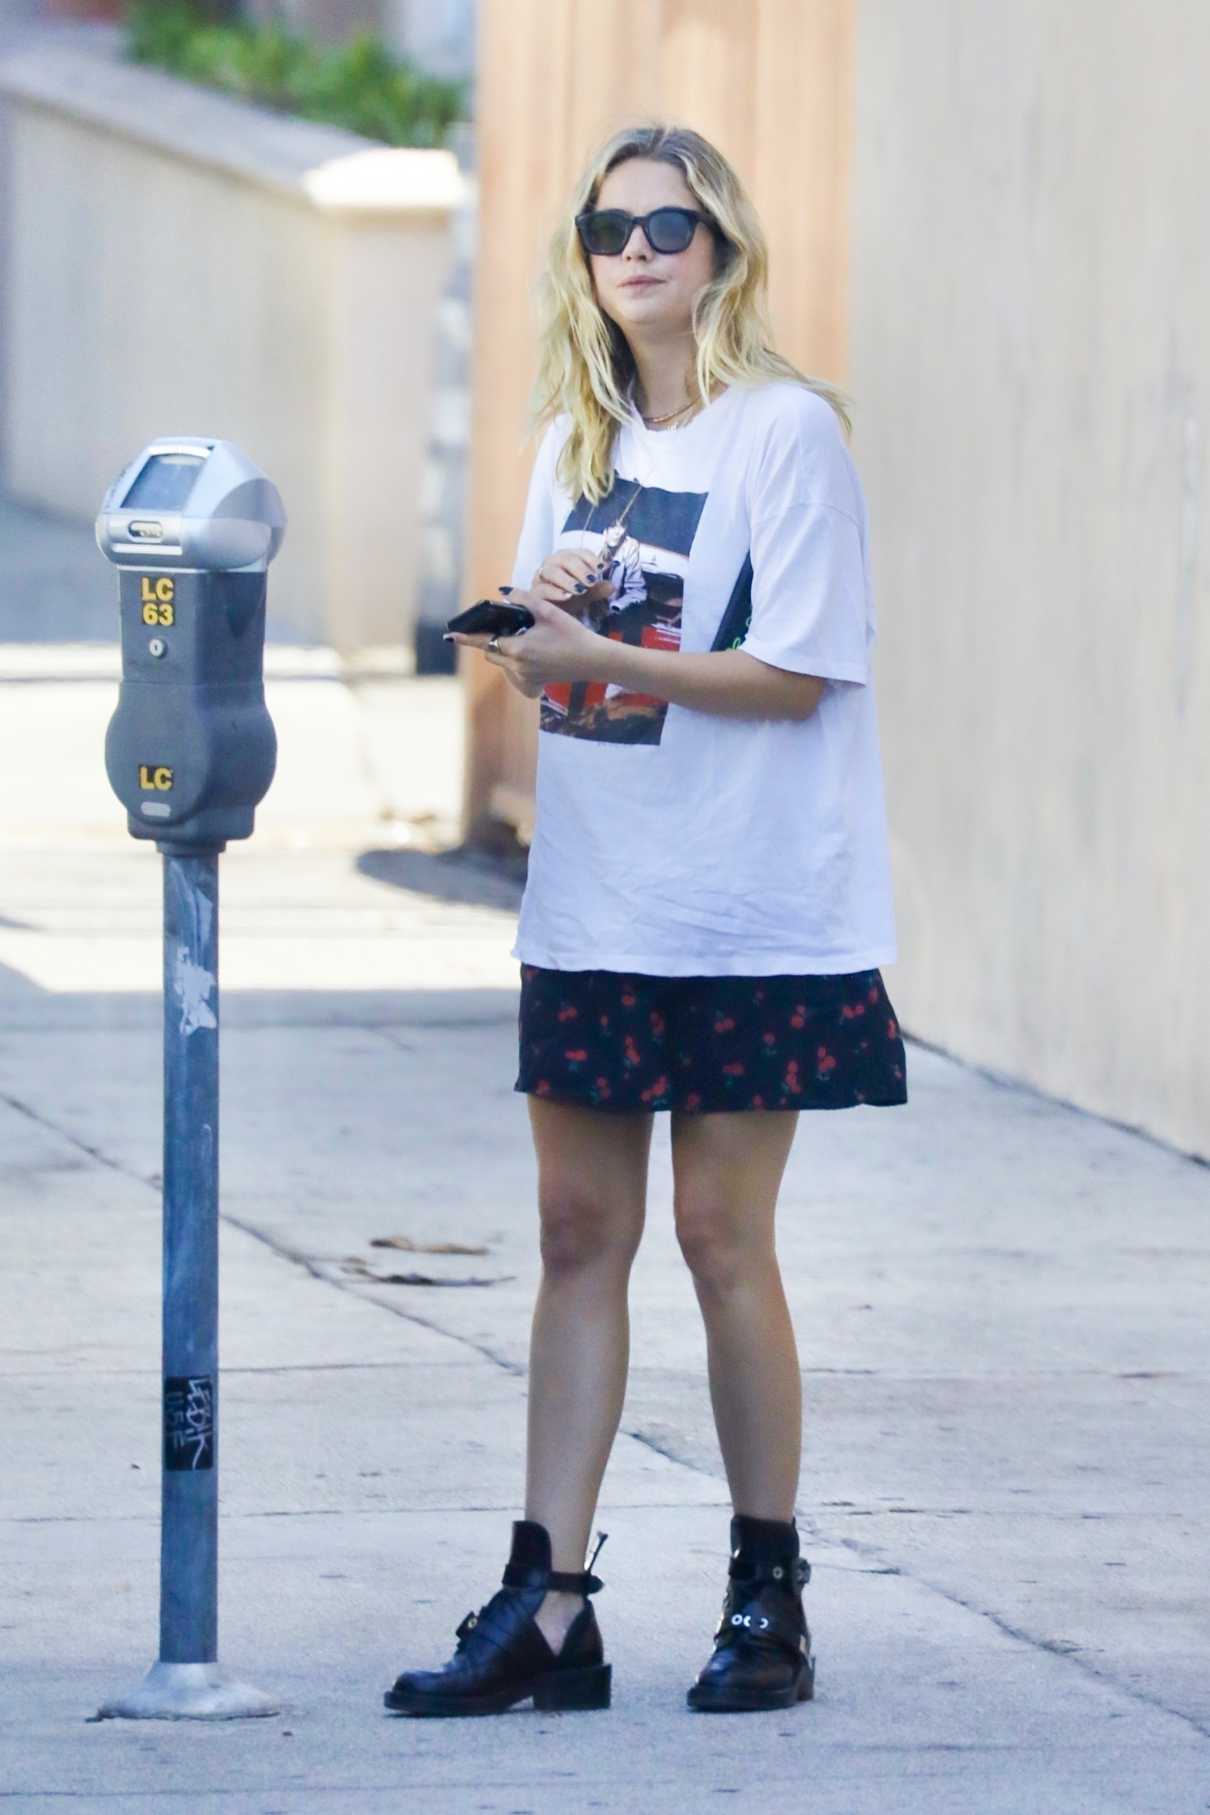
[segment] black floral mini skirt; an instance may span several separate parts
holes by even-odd
[[[834,974],[670,977],[599,970],[556,970],[522,963],[519,1014],[519,1072],[514,1089],[535,1096],[612,1110],[700,1113],[740,1110],[829,1109],[903,1104],[907,1101],[905,1048],[879,969]]]

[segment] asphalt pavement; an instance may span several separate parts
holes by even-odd
[[[456,679],[385,673],[347,683],[328,651],[274,642],[267,665],[281,764],[252,840],[222,857],[222,1093],[220,1662],[280,1701],[280,1715],[234,1724],[95,1721],[99,1704],[137,1683],[156,1654],[159,1474],[160,859],[128,838],[102,768],[103,731],[116,696],[115,585],[86,528],[27,511],[0,505],[0,1414],[1,1809],[308,1815],[321,1811],[685,1811],[739,1803],[833,1815],[1188,1812],[1210,1809],[1210,1592],[1207,1582],[1210,1169],[1139,1135],[967,1067],[908,1034],[908,1105],[802,1117],[779,1209],[779,1247],[803,1357],[807,1428],[798,1518],[814,1574],[806,1595],[818,1656],[818,1698],[787,1713],[707,1719],[686,1711],[683,1692],[705,1657],[724,1585],[729,1505],[710,1413],[697,1304],[673,1237],[666,1117],[655,1137],[647,1231],[634,1273],[631,1383],[600,1506],[600,1618],[616,1686],[609,1712],[423,1723],[387,1717],[380,1697],[398,1669],[447,1657],[458,1620],[494,1592],[521,1502],[528,1322],[536,1280],[534,1165],[523,1098],[514,1092],[516,965],[509,955],[521,873],[458,849],[462,706]]]

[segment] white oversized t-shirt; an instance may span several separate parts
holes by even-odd
[[[741,648],[766,664],[827,679],[818,707],[803,721],[729,717],[594,683],[548,685],[540,701],[535,828],[513,956],[542,967],[645,972],[663,976],[838,973],[880,966],[897,957],[871,654],[875,630],[862,489],[836,414],[824,398],[790,379],[728,388],[681,428],[648,431],[635,409],[615,437],[613,490],[595,507],[558,487],[554,464],[571,422],[562,414],[548,425],[534,464],[511,582],[528,588],[541,562],[558,546],[598,554],[606,530],[627,512],[610,575],[614,597],[594,611],[594,629],[634,644],[687,653],[709,651],[746,557],[752,559],[751,624]]]

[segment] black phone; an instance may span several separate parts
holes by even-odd
[[[536,621],[532,613],[524,606],[491,599],[481,599],[447,621],[447,630],[471,634],[513,634],[533,626]]]

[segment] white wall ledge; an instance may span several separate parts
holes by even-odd
[[[446,214],[463,202],[466,186],[453,151],[388,146],[344,129],[285,115],[179,78],[152,67],[122,60],[120,29],[109,27],[46,40],[0,61],[0,97],[53,111],[176,157],[189,159],[330,214]]]
[[[186,430],[236,441],[274,479],[286,501],[291,526],[270,582],[275,611],[297,633],[351,653],[408,641],[416,610],[425,453],[434,407],[436,318],[453,251],[452,222],[473,186],[450,151],[388,147],[346,131],[280,115],[119,58],[119,35],[88,30],[24,44],[0,65],[0,105],[10,151],[0,232],[7,278],[0,467],[15,497],[91,521],[114,473],[155,435]]]

